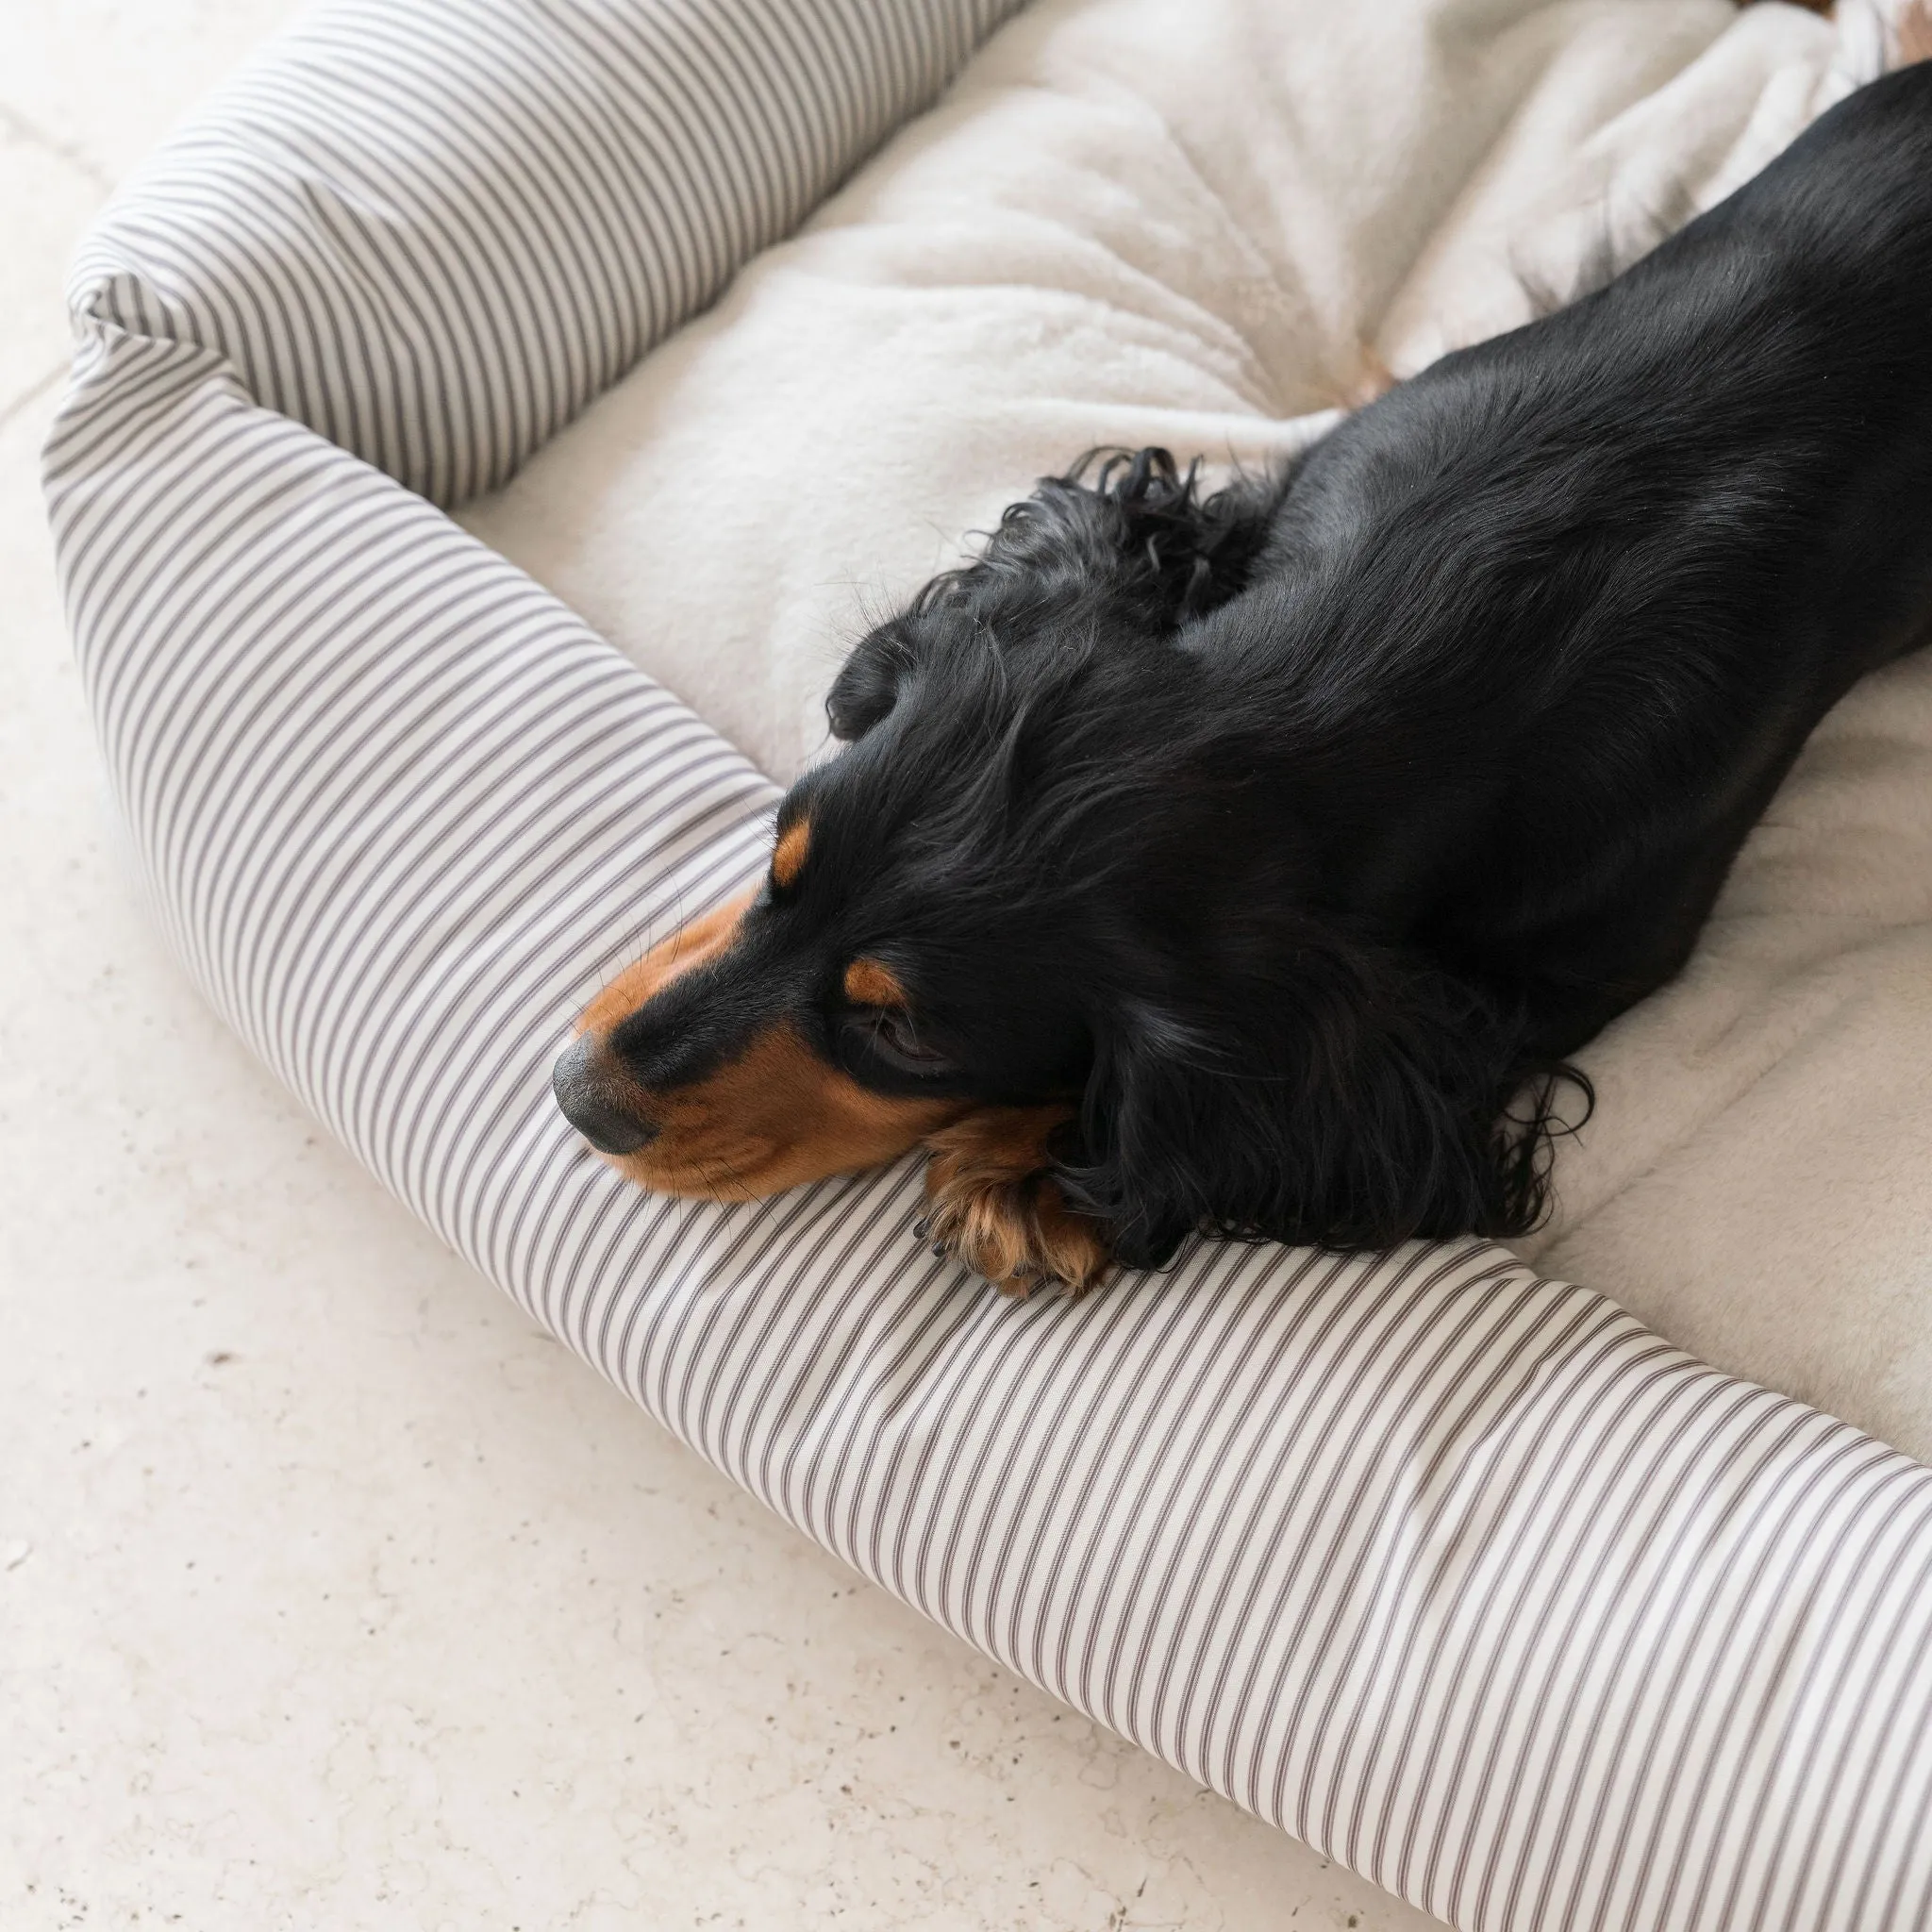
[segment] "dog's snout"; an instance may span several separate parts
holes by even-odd
[[[608,1074],[602,1063],[596,1041],[587,1033],[559,1056],[553,1069],[553,1091],[559,1108],[574,1127],[600,1152],[617,1157],[636,1153],[656,1138],[658,1129],[614,1095]]]

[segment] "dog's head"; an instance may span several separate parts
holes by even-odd
[[[1204,503],[1160,451],[1104,468],[1094,486],[1060,478],[1008,512],[976,564],[939,579],[857,647],[827,699],[841,753],[800,780],[780,808],[769,874],[757,891],[661,943],[593,1001],[556,1076],[559,1101],[584,1134],[643,1185],[739,1198],[889,1159],[984,1108],[1058,1124],[1031,1157],[1124,1261],[1158,1264],[1195,1226],[1357,1245],[1524,1223],[1538,1205],[1534,1157],[1495,1124],[1514,1073],[1507,1029],[1469,996],[1323,909],[1309,855],[1263,769],[1256,724],[1220,701],[1213,661],[1188,647],[1187,625],[1238,590],[1264,537],[1276,486],[1243,486]]]

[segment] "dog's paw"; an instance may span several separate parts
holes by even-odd
[[[937,1249],[955,1256],[1007,1293],[1023,1296],[1038,1285],[1058,1285],[1076,1294],[1099,1282],[1111,1262],[1097,1222],[1070,1208],[1048,1171],[1047,1136],[1071,1115],[1068,1108],[984,1108],[928,1138],[926,1227]]]

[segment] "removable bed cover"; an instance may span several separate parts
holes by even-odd
[[[496,487],[935,94],[1008,8],[997,0],[398,0],[325,6],[204,111],[111,206],[76,271],[77,367],[48,452],[50,500],[75,636],[113,782],[159,915],[197,981],[255,1049],[403,1201],[695,1449],[861,1571],[1012,1668],[1338,1859],[1460,1927],[1919,1927],[1932,1915],[1932,1473],[1840,1421],[1698,1362],[1609,1301],[1485,1243],[1418,1244],[1378,1258],[1211,1243],[1087,1300],[1006,1301],[919,1241],[916,1162],[736,1208],[644,1196],[591,1156],[549,1102],[547,1063],[585,995],[652,936],[734,889],[761,863],[775,787],[727,741],[444,509]],[[1502,5],[1437,8],[1417,48],[1493,32],[1520,76],[1559,58],[1566,38]],[[1408,219],[1409,256],[1501,139],[1504,110]],[[1659,6],[1663,83],[1721,31],[1713,9]],[[1789,133],[1835,84],[1820,69],[1706,177]],[[986,60],[1048,58],[1064,4],[1015,24]],[[822,449],[799,493],[841,489],[837,449]],[[903,135],[916,155],[965,94]]]

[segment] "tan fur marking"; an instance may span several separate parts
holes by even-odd
[[[748,892],[685,925],[608,983],[587,1007],[577,1022],[578,1032],[604,1032],[616,1025],[678,975],[727,950],[737,936],[738,926],[756,893]]]
[[[772,878],[779,889],[788,890],[794,884],[804,866],[809,851],[810,829],[808,821],[802,819],[793,823],[776,841],[771,864]]]
[[[891,971],[878,960],[860,957],[850,963],[843,975],[843,990],[847,998],[857,1004],[874,1007],[904,1007],[908,1003],[905,989]]]
[[[647,1147],[612,1164],[644,1186],[663,1191],[719,1199],[754,1199],[829,1175],[891,1161],[958,1116],[964,1103],[873,1094],[813,1053],[790,1024],[781,1023],[755,1038],[746,1050],[701,1085],[650,1097],[648,1111],[660,1132]]]
[[[930,1135],[926,1188],[930,1208],[928,1222],[935,1240],[1007,1293],[1022,1297],[1040,1283],[1058,1284],[1076,1295],[1101,1280],[1111,1262],[1097,1224],[1069,1208],[1049,1172],[1048,1136],[1073,1113],[1068,1106],[982,1108]]]
[[[635,1106],[659,1129],[657,1138],[634,1156],[606,1157],[629,1178],[658,1191],[724,1199],[755,1198],[829,1174],[891,1161],[959,1116],[967,1103],[874,1094],[813,1053],[790,1025],[781,1024],[754,1038],[745,1051],[700,1085],[663,1094],[635,1092]],[[602,989],[579,1019],[579,1031],[605,1035],[683,973],[727,951],[756,893],[746,893],[682,928]]]

